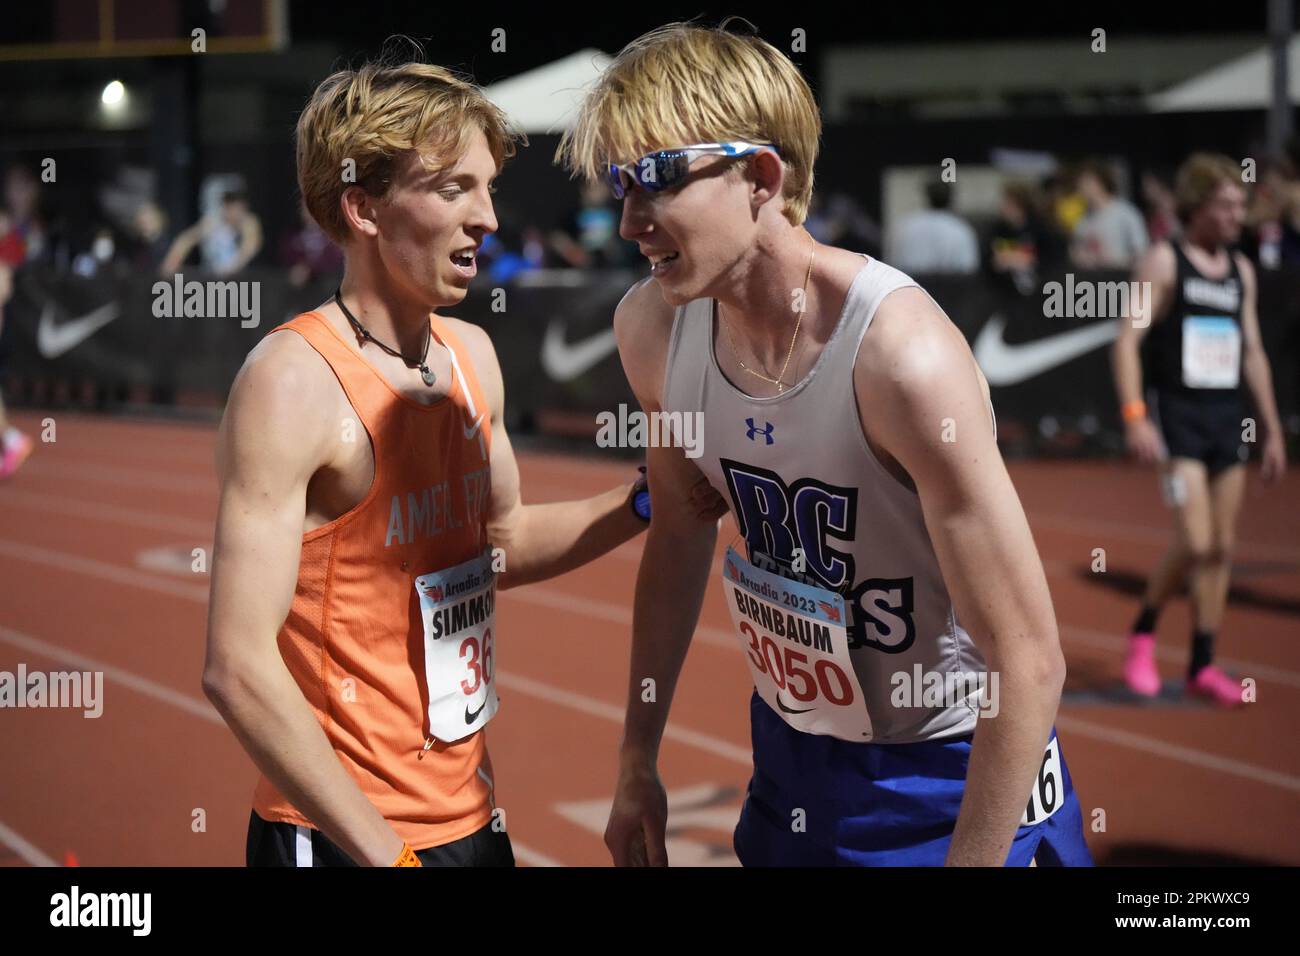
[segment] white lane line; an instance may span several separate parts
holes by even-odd
[[[511,836],[510,843],[516,860],[532,867],[545,867],[550,868],[567,866],[565,864],[532,848],[520,843]]]
[[[105,521],[179,534],[200,536],[205,540],[210,539],[214,529],[214,523],[161,514],[155,512],[102,504],[69,496],[54,496],[8,489],[1,500],[6,503],[20,504],[32,509],[96,521]]]
[[[170,491],[209,496],[215,500],[217,493],[215,472],[200,476],[188,477],[167,475],[151,469],[137,469],[114,466],[85,465],[66,463],[61,464],[34,458],[24,465],[23,472],[51,478],[74,479],[78,481],[127,486],[142,489]]]
[[[1134,733],[1116,730],[1075,718],[1058,716],[1058,723],[1072,728],[1081,735],[1128,747],[1199,767],[1287,789],[1300,789],[1300,778]],[[621,724],[624,711],[619,707],[570,691],[527,678],[502,673],[498,678],[505,686]],[[665,736],[747,766],[751,763],[748,750],[709,735],[669,724]],[[98,573],[93,566],[102,566],[125,579],[145,577],[138,572],[106,565],[101,562],[89,562],[90,568],[87,573]],[[48,552],[47,556],[58,556],[61,563],[87,560],[56,552]],[[566,609],[572,613],[583,613],[580,599],[570,600]],[[206,602],[206,589],[199,589],[202,595],[191,599]],[[0,553],[10,543],[0,541]],[[159,583],[148,579],[151,587]]]
[[[1203,752],[1195,749],[1173,744],[1143,735],[1098,724],[1078,718],[1058,715],[1055,725],[1072,733],[1108,743],[1127,747],[1176,761],[1300,793],[1300,777]]]
[[[622,726],[624,721],[624,708],[581,694],[515,674],[499,673],[497,679],[502,686],[592,716],[599,717]],[[669,723],[664,736],[747,767],[751,765],[751,751],[711,735]]]
[[[0,843],[8,847],[32,866],[41,867],[58,867],[58,863],[5,824],[0,821]]]
[[[188,695],[135,673],[55,644],[0,625],[0,642],[70,665],[79,670],[102,672],[106,678],[145,695],[156,699],[202,719],[224,726],[224,721],[209,701]]]
[[[94,559],[82,557],[74,554],[0,539],[0,554],[36,564],[41,564],[61,570],[97,577],[127,586],[140,588],[183,598],[206,604],[208,600],[209,588],[202,584],[190,584],[143,574],[138,571]]]

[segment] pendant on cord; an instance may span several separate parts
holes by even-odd
[[[436,378],[435,373],[426,365],[421,365],[419,366],[423,381],[426,386],[431,387],[435,384]]]

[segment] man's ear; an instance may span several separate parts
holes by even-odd
[[[756,207],[775,199],[779,200],[782,195],[785,173],[784,164],[774,151],[766,149],[753,155],[749,160],[747,177],[752,184],[752,200]]]
[[[372,236],[377,235],[377,225],[375,219],[375,199],[360,185],[351,185],[341,194],[339,202],[345,221],[350,228],[363,235]]]

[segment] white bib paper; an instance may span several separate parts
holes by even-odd
[[[864,697],[850,659],[846,631],[846,611],[843,598],[834,592],[791,580],[755,567],[729,547],[723,564],[723,582],[728,608],[759,695],[790,727],[805,733],[833,736],[847,741],[862,742],[872,739],[872,728]]]
[[[1196,316],[1184,317],[1182,333],[1182,357],[1184,385],[1190,388],[1237,388],[1241,354],[1241,340],[1240,329],[1232,319],[1226,316]]]
[[[428,719],[430,735],[445,743],[459,740],[484,727],[499,709],[495,683],[494,634],[495,581],[490,552],[452,568],[417,576],[415,582],[424,627],[425,671],[428,694]]]

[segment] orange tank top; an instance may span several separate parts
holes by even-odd
[[[278,636],[280,653],[317,717],[344,768],[399,835],[416,850],[451,842],[478,830],[493,818],[492,772],[482,729],[452,744],[433,740],[428,733],[423,623],[414,583],[416,576],[458,565],[483,553],[487,540],[485,525],[489,493],[490,416],[466,349],[441,321],[431,315],[432,333],[454,356],[448,395],[427,407],[399,394],[320,314],[309,311],[278,327],[300,334],[331,366],[360,421],[356,440],[370,436],[375,474],[367,496],[352,510],[303,536],[299,574],[291,609]],[[313,826],[263,775],[256,785],[253,808],[265,820]]]

